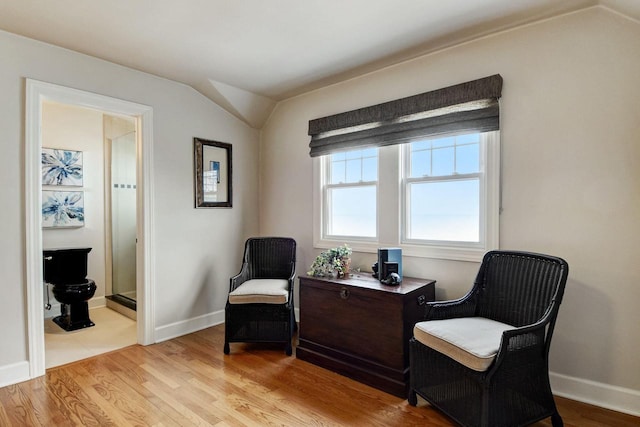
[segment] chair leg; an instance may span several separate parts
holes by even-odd
[[[298,329],[298,325],[296,321],[295,314],[294,310],[292,308],[291,313],[291,322],[293,326],[293,332],[296,332]]]
[[[563,421],[559,413],[556,411],[551,417],[552,426],[555,427],[563,427]]]
[[[291,356],[292,354],[292,342],[293,330],[295,330],[295,327],[294,329],[291,323],[288,326],[288,340],[286,343],[285,348],[285,352],[287,356]],[[294,326],[295,324],[295,319],[293,315],[292,315],[290,320],[294,319],[293,324]]]
[[[408,403],[412,406],[417,406],[417,396],[416,392],[412,389],[409,391],[408,398]]]
[[[224,346],[224,350],[223,350],[226,355],[230,354],[230,347],[228,342],[225,342]]]

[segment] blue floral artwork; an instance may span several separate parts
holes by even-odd
[[[69,150],[43,148],[41,157],[42,165],[42,185],[82,186],[83,172],[82,152]]]
[[[82,191],[42,191],[42,213],[43,227],[47,228],[56,227],[80,227],[84,226],[84,199]]]

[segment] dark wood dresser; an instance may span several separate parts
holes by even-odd
[[[397,286],[387,286],[365,273],[357,273],[345,279],[320,278],[304,276],[300,277],[300,314],[299,343],[296,349],[297,358],[323,367],[406,399],[409,385],[409,356],[408,345],[415,323],[422,319],[425,302],[435,300],[435,280],[406,278]]]

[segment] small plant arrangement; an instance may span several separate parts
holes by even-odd
[[[350,267],[352,249],[345,245],[329,249],[321,253],[316,257],[307,274],[310,276],[321,277],[338,277],[342,278],[348,275]]]

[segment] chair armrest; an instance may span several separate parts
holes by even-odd
[[[425,311],[424,320],[439,320],[474,316],[476,304],[468,300],[455,300],[451,301],[428,302]]]
[[[491,369],[494,372],[501,364],[507,364],[514,365],[530,363],[532,358],[540,359],[545,357],[548,350],[548,346],[546,333],[549,320],[545,318],[539,322],[521,327],[508,330],[503,333],[500,347],[496,356],[495,362]]]
[[[295,279],[296,273],[296,266],[295,262],[292,262],[291,265],[291,270],[289,278],[287,279],[290,283],[292,286]]]
[[[249,280],[250,278],[248,266],[246,263],[243,263],[241,270],[238,274],[230,278],[230,287],[229,292],[231,292],[241,285],[243,283]]]
[[[295,283],[296,271],[296,266],[294,261],[292,264],[291,272],[289,278],[287,279],[289,284],[289,301],[293,301],[293,295]]]
[[[458,299],[445,301],[428,302],[425,307],[424,320],[440,320],[465,317],[472,317],[476,315],[478,295],[480,284],[476,281],[467,294]]]
[[[427,302],[425,309],[424,320],[439,320],[466,317],[471,317],[475,315],[476,307],[475,298],[471,297],[471,292],[460,299],[445,301]]]
[[[550,345],[551,336],[553,331],[558,309],[558,304],[555,298],[551,305],[540,319],[535,323],[508,330],[503,333],[501,344],[496,359],[497,364],[504,358],[513,353],[534,349],[540,349],[540,354],[547,357]]]

